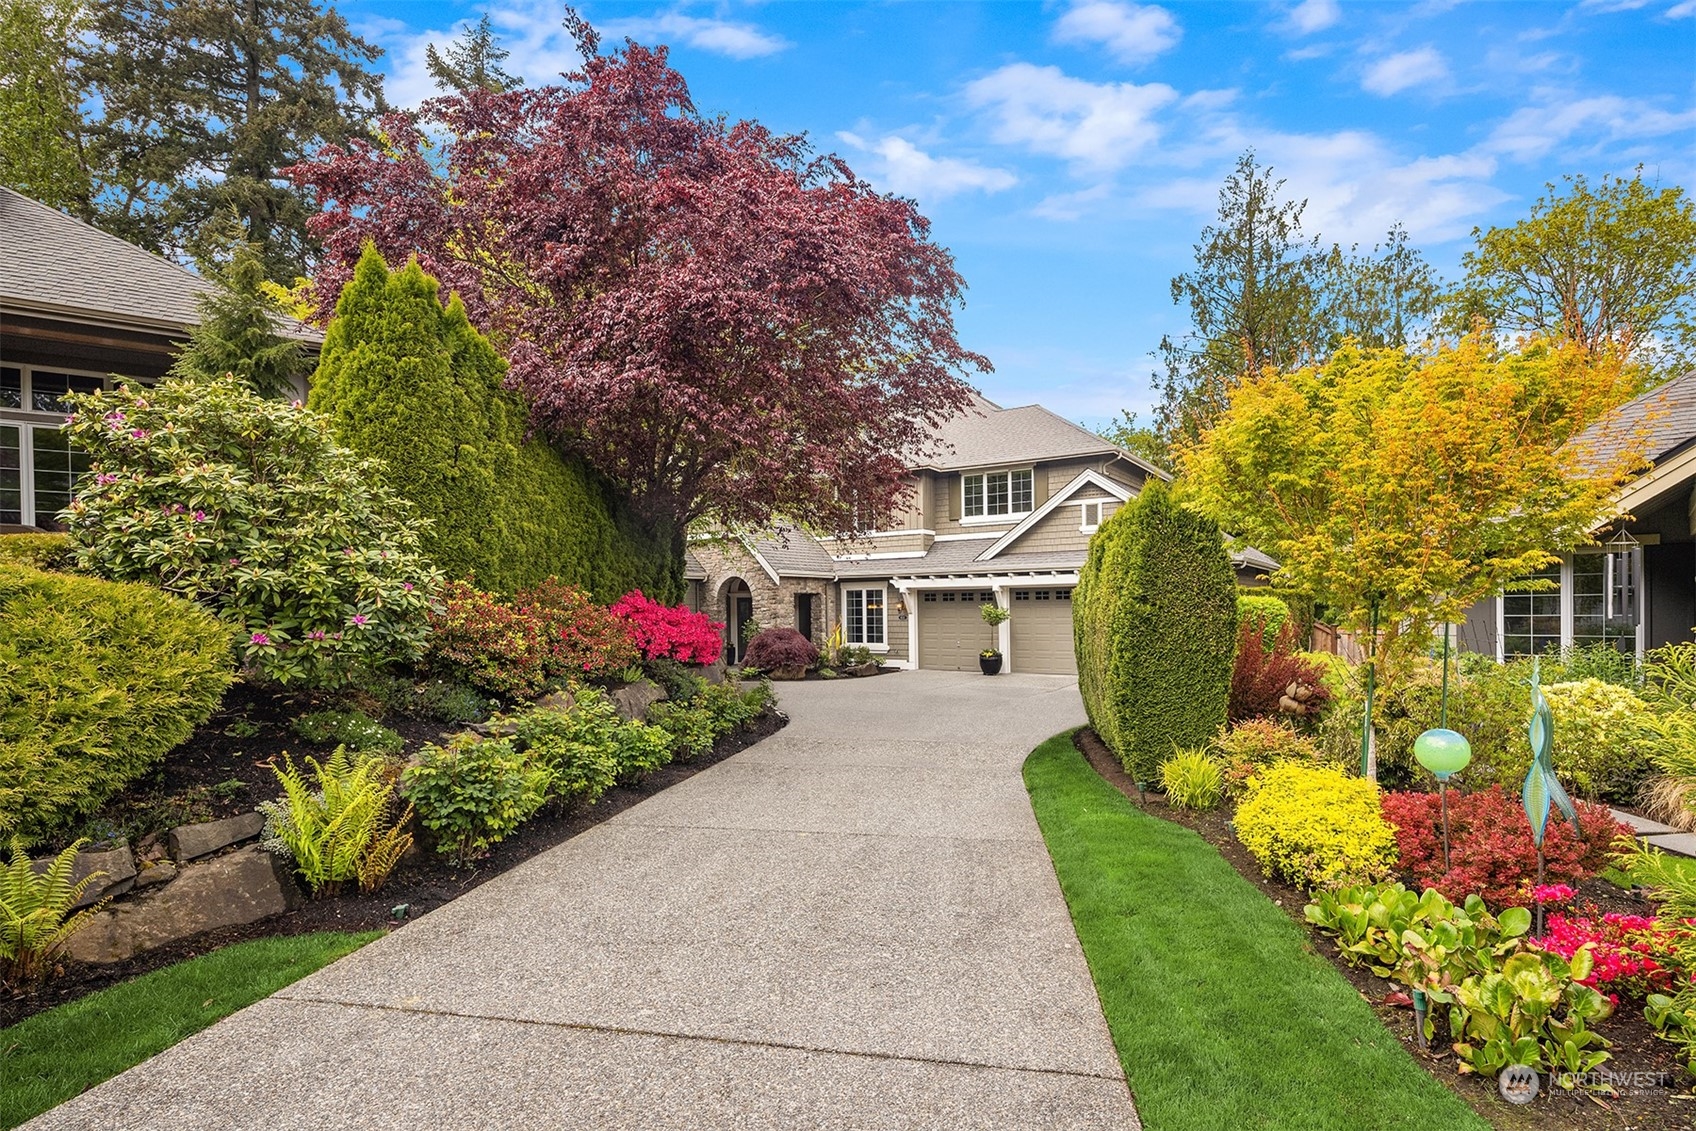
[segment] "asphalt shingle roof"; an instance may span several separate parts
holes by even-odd
[[[977,395],[971,408],[945,423],[937,432],[937,446],[913,459],[913,466],[943,471],[1079,457],[1120,455],[1157,474],[1164,475],[1098,435],[1036,404],[1005,409]]]
[[[1696,440],[1696,370],[1664,384],[1623,405],[1581,434],[1576,442],[1590,449],[1590,455],[1599,464],[1608,464],[1629,445],[1643,441],[1645,456],[1652,461],[1660,461]]]
[[[14,310],[100,318],[124,324],[182,333],[199,321],[198,299],[210,286],[205,279],[179,265],[7,188],[0,189],[0,305]],[[322,340],[318,331],[290,320],[278,327],[282,333],[310,341]]]

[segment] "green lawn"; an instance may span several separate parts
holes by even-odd
[[[134,979],[36,1015],[0,1032],[0,1127],[11,1128],[154,1055],[241,1008],[272,993],[382,935],[370,932],[357,934],[329,933],[263,939],[237,944]]]
[[[1235,1131],[1257,1127],[1283,1131],[1386,1131],[1393,1128],[1487,1131],[1488,1126],[1460,1099],[1425,1073],[1327,959],[1311,951],[1305,933],[1196,833],[1144,813],[1098,776],[1073,746],[1068,734],[1040,745],[1024,765],[1025,780],[1142,1120],[1149,1131]]]

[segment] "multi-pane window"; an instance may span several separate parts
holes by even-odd
[[[844,635],[846,643],[853,645],[882,645],[886,643],[885,628],[885,593],[882,587],[844,590]]]
[[[1557,563],[1532,576],[1530,580],[1554,583],[1532,592],[1505,592],[1502,598],[1502,646],[1506,656],[1536,655],[1562,647],[1560,584],[1562,580],[1562,566]]]
[[[1569,646],[1609,645],[1631,653],[1637,648],[1638,584],[1637,563],[1634,554],[1577,553],[1535,575],[1551,586],[1536,592],[1505,592],[1501,599],[1501,648],[1503,658],[1541,654]]]
[[[0,524],[33,526],[49,529],[59,529],[57,514],[71,503],[79,479],[89,471],[89,456],[75,449],[62,429],[66,394],[97,391],[106,387],[104,377],[11,365],[0,367],[0,434]]]
[[[962,515],[967,518],[977,518],[1025,515],[1033,509],[1034,493],[1034,476],[1030,469],[966,474],[962,478]]]

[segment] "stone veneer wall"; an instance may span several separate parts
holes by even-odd
[[[831,580],[822,578],[783,578],[775,584],[767,572],[744,547],[733,541],[694,542],[689,548],[708,574],[701,588],[702,611],[717,622],[725,620],[727,611],[725,601],[728,583],[739,577],[752,594],[754,619],[763,627],[787,627],[805,631],[804,627],[796,623],[796,596],[813,595],[811,639],[822,646],[837,618],[837,587]]]

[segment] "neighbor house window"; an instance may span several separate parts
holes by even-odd
[[[61,428],[67,411],[62,399],[67,393],[98,391],[107,385],[103,376],[10,365],[0,367],[0,523],[59,529],[57,515],[73,499],[79,479],[89,471],[89,456],[73,447]]]
[[[1503,658],[1544,654],[1570,646],[1609,645],[1628,652],[1637,650],[1636,563],[1630,554],[1577,553],[1534,575],[1551,586],[1535,592],[1505,592],[1501,599],[1501,653]],[[1610,593],[1610,580],[1616,592]]]
[[[1029,469],[966,474],[962,478],[962,513],[965,518],[981,518],[1026,515],[1032,510],[1034,497],[1034,473]]]
[[[1093,532],[1100,527],[1102,516],[1103,500],[1091,500],[1081,504],[1080,532]]]
[[[880,646],[886,644],[885,627],[885,592],[882,587],[844,590],[844,634],[846,643],[853,645]]]

